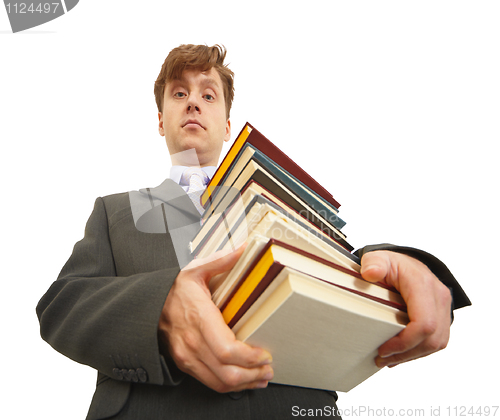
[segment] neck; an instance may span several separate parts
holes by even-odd
[[[173,166],[185,166],[190,167],[194,166],[199,167],[213,166],[217,166],[218,161],[214,158],[210,159],[206,157],[198,155],[195,148],[187,150],[177,153],[171,155],[171,161]]]

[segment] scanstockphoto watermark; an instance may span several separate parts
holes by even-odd
[[[79,0],[40,0],[36,1],[30,0],[4,0],[5,9],[7,13],[12,30],[15,33],[41,25],[57,18],[67,13],[71,10],[78,4]]]
[[[327,406],[315,409],[309,408],[308,409],[297,406],[293,406],[291,411],[292,417],[307,417],[311,418],[320,417],[334,417],[339,416],[345,419],[351,417],[374,417],[386,418],[389,417],[405,417],[409,418],[416,417],[424,418],[435,417],[459,418],[480,417],[500,417],[499,405],[473,405],[471,406],[432,406],[425,408],[390,408],[384,407],[380,408],[376,408],[368,406],[361,406],[345,408],[338,408],[334,406]]]
[[[297,417],[334,417],[339,416],[343,418],[352,417],[422,417],[426,416],[425,409],[408,409],[378,408],[373,408],[369,406],[362,406],[346,408],[338,408],[334,406],[326,406],[322,408],[310,409],[302,409],[298,406],[292,406],[292,416]]]

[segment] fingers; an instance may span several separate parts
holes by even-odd
[[[375,251],[363,255],[361,262],[361,274],[364,279],[371,282],[385,281],[389,275],[391,271],[392,266],[389,252],[381,251]]]
[[[223,339],[219,339],[217,345],[208,341],[203,337],[202,332],[207,326],[202,324],[199,332],[195,330],[185,331],[176,337],[170,349],[170,354],[180,369],[194,377],[207,386],[219,392],[239,391],[243,389],[254,388],[261,388],[267,386],[267,382],[273,377],[273,371],[269,363],[271,359],[269,353],[257,348],[252,348],[233,339],[227,342]],[[215,333],[219,328],[214,328]],[[207,319],[207,325],[211,319]]]
[[[204,317],[198,321],[195,327],[185,326],[175,337],[170,339],[171,345],[170,352],[178,367],[185,372],[193,376],[209,387],[219,392],[237,391],[249,388],[259,388],[267,386],[267,381],[273,378],[273,371],[270,365],[271,356],[268,352],[258,348],[253,348],[236,340],[234,335],[224,322],[219,310],[214,306],[215,310],[204,310]]]
[[[445,348],[449,340],[451,304],[451,295],[449,291],[433,274],[424,264],[417,260],[405,255],[384,251],[377,251],[363,255],[361,275],[368,281],[383,281],[397,288],[406,302],[410,322],[403,331],[379,347],[379,355],[375,360],[378,367],[394,366],[400,363],[425,356]]]
[[[209,350],[222,364],[232,364],[248,368],[257,367],[262,365],[271,363],[272,357],[269,352],[259,348],[255,348],[236,340],[235,335],[227,325],[222,317],[219,309],[214,305],[213,313],[200,324],[200,332],[204,341],[209,345]]]
[[[187,372],[215,391],[222,393],[233,392],[237,392],[246,389],[257,389],[267,387],[269,381],[273,376],[273,372],[270,366],[263,366],[259,368],[251,369],[243,369],[240,367],[232,365],[227,365],[221,366],[220,370],[216,372],[213,371],[213,364],[205,364],[200,362],[194,368],[192,372]]]
[[[441,350],[445,348],[449,339],[449,332],[444,331],[441,333],[432,335],[423,340],[420,344],[410,350],[399,353],[392,353],[388,356],[385,357],[377,356],[375,360],[376,365],[381,368],[386,366],[393,367],[399,364],[427,356],[433,353]]]
[[[206,283],[214,276],[230,270],[236,263],[247,246],[246,242],[234,251],[226,250],[217,251],[217,252],[205,258],[196,259],[191,262],[181,270],[184,271],[197,270],[198,275],[202,275],[203,279]]]
[[[382,345],[379,349],[379,355],[375,361],[378,367],[390,366],[394,366],[400,363],[405,362],[426,356],[446,348],[449,338],[449,331],[450,317],[448,309],[448,313],[444,312],[436,315],[435,319],[442,319],[442,322],[433,322],[426,324],[426,321],[413,321],[397,336]]]
[[[207,342],[207,351],[201,359],[207,368],[206,377],[209,381],[213,381],[211,387],[219,392],[224,392],[237,391],[250,388],[262,388],[267,386],[268,381],[272,379],[274,375],[273,369],[270,365],[271,358],[269,353],[257,348],[253,348],[235,340],[233,343],[226,343],[220,347],[224,347],[224,352],[215,351],[211,351],[210,343]]]
[[[245,246],[231,253],[221,253],[217,256],[194,261],[180,272],[166,300],[158,327],[160,336],[177,366],[209,387],[219,392],[238,391],[244,389],[265,387],[274,374],[270,364],[272,359],[270,353],[260,348],[254,348],[237,340],[234,334],[224,322],[221,312],[212,302],[207,283],[213,275],[227,271],[236,263]]]

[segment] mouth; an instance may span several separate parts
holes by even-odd
[[[185,121],[184,124],[181,126],[184,128],[196,127],[196,126],[201,128],[204,129],[206,128],[202,125],[199,121],[192,119]]]

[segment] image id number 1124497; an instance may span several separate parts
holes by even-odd
[[[463,406],[448,406],[446,408],[448,416],[462,417],[475,416],[496,416],[500,406],[478,406],[474,407],[474,406],[469,407]]]
[[[46,2],[46,3],[39,2],[39,3],[6,3],[7,12],[10,14],[42,13],[55,13],[60,3],[50,3]]]

